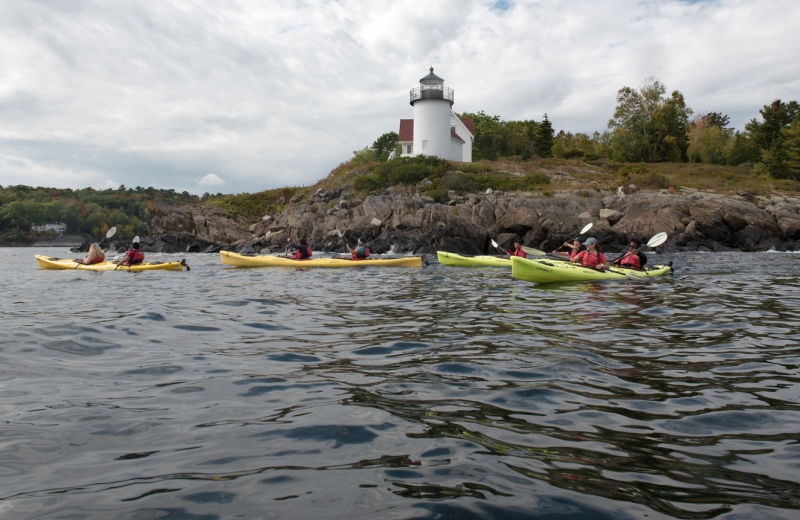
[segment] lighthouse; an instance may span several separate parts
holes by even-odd
[[[420,79],[420,86],[410,90],[410,103],[413,108],[413,120],[400,120],[399,141],[402,147],[402,156],[427,155],[460,162],[472,162],[471,148],[474,140],[472,119],[459,119],[452,109],[454,102],[454,90],[444,86],[444,79],[436,75],[432,66],[429,74]]]

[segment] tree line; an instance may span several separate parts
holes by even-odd
[[[0,233],[5,240],[31,240],[35,235],[30,232],[32,225],[41,225],[47,222],[62,222],[66,224],[68,234],[84,234],[94,238],[104,236],[111,227],[117,226],[116,238],[131,238],[145,230],[144,213],[148,201],[160,199],[176,204],[200,202],[200,198],[187,192],[179,193],[172,189],[168,190],[138,187],[134,189],[121,186],[117,189],[96,190],[91,188],[73,190],[18,185],[4,187],[0,186]]]
[[[668,94],[667,86],[653,78],[647,78],[639,89],[625,86],[617,92],[615,110],[604,131],[591,134],[555,131],[546,113],[542,120],[503,121],[498,115],[489,115],[482,111],[457,114],[462,118],[472,118],[474,127],[473,161],[509,158],[526,161],[536,157],[574,158],[582,157],[588,160],[612,160],[620,162],[691,162],[734,165],[752,163],[755,173],[782,179],[800,180],[800,106],[797,101],[784,102],[778,99],[759,110],[760,120],[754,117],[741,131],[729,127],[730,117],[720,112],[703,112],[696,114],[687,104],[683,94],[678,89]],[[390,132],[380,136],[371,146],[354,153],[359,162],[387,161],[392,149],[400,156],[397,132]]]

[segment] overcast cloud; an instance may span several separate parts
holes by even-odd
[[[386,131],[398,131],[399,119],[413,117],[407,94],[432,64],[455,93],[455,111],[483,111],[509,119],[541,119],[545,111],[557,129],[586,132],[605,129],[614,109],[616,91],[624,86],[638,87],[648,75],[658,78],[670,88],[682,91],[693,110],[726,112],[738,129],[772,99],[800,99],[800,47],[797,42],[800,1],[583,1],[551,2],[442,0],[302,2],[145,0],[127,1],[0,0],[0,183],[66,187],[153,186],[194,192],[251,192],[288,185],[310,185]]]

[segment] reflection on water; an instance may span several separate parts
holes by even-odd
[[[322,269],[224,269],[216,255],[192,255],[192,272],[83,272],[38,270],[28,249],[0,249],[0,258],[13,267],[2,280],[0,419],[0,516],[12,518],[301,518],[795,518],[800,508],[800,348],[800,304],[797,255],[703,254],[675,256],[676,275],[666,279],[536,286],[511,279],[508,269],[455,267]]]

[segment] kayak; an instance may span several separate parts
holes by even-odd
[[[35,255],[39,266],[46,269],[65,270],[81,270],[104,271],[112,270],[123,271],[169,270],[181,270],[185,267],[189,270],[184,260],[174,262],[154,263],[143,263],[134,265],[129,267],[125,266],[119,266],[114,262],[104,262],[88,265],[81,264],[73,259],[62,259],[40,255]]]
[[[671,273],[673,268],[669,265],[646,268],[642,271],[633,269],[615,267],[610,270],[600,271],[579,265],[545,259],[537,260],[530,260],[512,256],[512,277],[522,280],[537,283],[545,283],[579,281],[588,281],[627,278],[626,273],[641,277],[651,277],[664,276]]]
[[[220,251],[221,259],[224,264],[239,267],[281,266],[304,267],[325,267],[336,268],[372,265],[376,266],[417,267],[423,266],[421,257],[381,258],[370,258],[362,260],[352,260],[344,258],[315,258],[304,260],[298,260],[281,256],[265,255],[247,256],[227,251]]]
[[[488,266],[511,267],[511,259],[494,256],[464,256],[453,253],[438,251],[437,254],[439,262],[444,265],[457,266]]]

